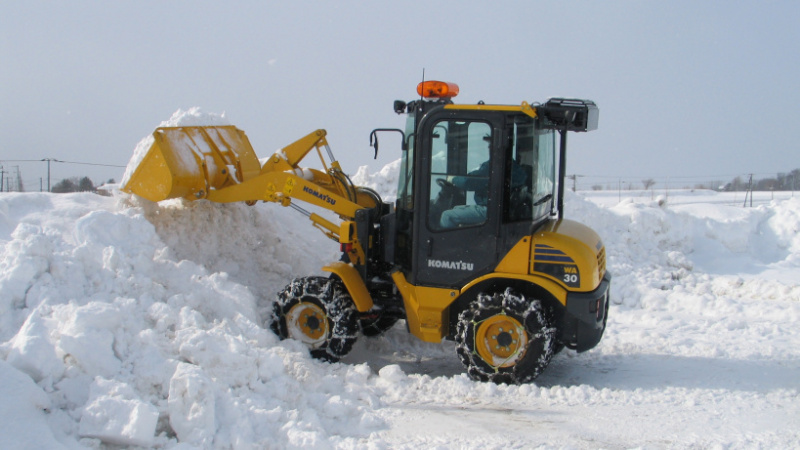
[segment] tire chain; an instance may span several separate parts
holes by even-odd
[[[556,330],[552,325],[539,299],[528,300],[522,295],[516,294],[511,288],[507,288],[503,293],[480,293],[467,309],[461,312],[457,326],[456,339],[456,348],[460,361],[466,366],[468,375],[475,380],[499,383],[516,384],[529,382],[536,378],[548,364],[554,353]],[[474,340],[475,329],[478,324],[497,314],[502,313],[517,317],[528,333],[528,342],[526,346],[526,352],[530,351],[532,346],[538,347],[541,341],[542,351],[531,361],[531,355],[524,354],[519,364],[506,368],[493,367],[490,363],[484,361],[477,353]]]
[[[316,349],[310,349],[311,355],[317,358],[333,362],[337,361],[351,351],[356,339],[359,328],[358,323],[358,313],[349,295],[340,280],[334,278],[316,277],[296,278],[280,292],[273,306],[271,329],[282,339],[288,338],[287,325],[285,321],[286,311],[296,302],[310,298],[317,301],[326,312],[326,317],[330,324],[330,336],[324,344]]]

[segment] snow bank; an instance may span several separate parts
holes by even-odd
[[[655,275],[651,273],[655,268],[661,276],[668,276],[671,281],[665,284],[673,285],[685,275],[698,274],[730,275],[750,279],[763,275],[789,285],[797,283],[798,256],[800,249],[800,199],[776,201],[770,205],[751,208],[704,204],[669,206],[663,199],[642,203],[627,199],[610,208],[599,207],[582,197],[568,193],[569,215],[590,225],[603,237],[609,252],[609,262],[615,275],[623,275],[632,271],[636,279]],[[627,300],[627,295],[621,300],[636,303],[638,299]],[[659,269],[668,268],[667,273]]]
[[[381,194],[384,201],[392,202],[396,199],[399,173],[401,162],[399,159],[386,165],[378,172],[373,174],[369,174],[367,165],[359,167],[355,175],[351,176],[352,180],[356,185],[368,187]]]
[[[122,196],[102,197],[89,194],[7,194],[0,195],[0,447],[67,448],[112,448],[116,445],[162,448],[431,447],[489,446],[542,447],[794,447],[798,445],[800,343],[800,201],[793,199],[750,209],[626,201],[612,207],[602,207],[571,193],[566,202],[567,215],[594,227],[605,240],[614,295],[607,334],[597,348],[584,354],[563,351],[533,386],[500,386],[471,382],[463,373],[451,343],[429,344],[412,339],[400,325],[378,339],[360,338],[352,354],[338,365],[312,360],[296,341],[278,341],[263,323],[275,293],[293,277],[319,273],[320,263],[336,259],[335,246],[292,210],[268,203],[253,206],[171,201],[155,204]],[[377,175],[362,169],[352,178],[393,199],[397,162]]]
[[[25,373],[29,383],[37,382],[54,403],[50,426],[66,446],[97,441],[116,445],[169,446],[180,441],[203,447],[312,445],[353,439],[369,433],[382,423],[368,411],[376,399],[361,394],[350,380],[366,378],[369,368],[343,366],[332,373],[326,365],[310,360],[305,349],[293,342],[280,343],[265,327],[258,307],[268,307],[272,296],[289,278],[317,270],[316,252],[297,226],[282,224],[265,209],[275,205],[255,206],[168,203],[132,207],[112,198],[72,193],[68,215],[47,199],[60,197],[47,194],[8,194],[0,198],[1,210],[14,211],[13,205],[34,203],[42,209],[17,217],[18,224],[3,245],[0,279],[3,341],[0,352],[8,369]]]
[[[613,302],[624,308],[609,315],[609,330],[600,351],[674,353],[677,347],[682,355],[766,360],[774,358],[795,360],[798,352],[785,344],[793,340],[800,343],[800,336],[793,323],[800,319],[800,239],[800,199],[791,199],[756,208],[746,208],[705,204],[670,207],[663,202],[639,203],[625,201],[611,208],[600,208],[582,197],[569,196],[567,210],[599,231],[606,244],[609,270],[613,273]],[[634,335],[619,335],[618,330],[635,330]]]

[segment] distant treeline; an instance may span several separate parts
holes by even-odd
[[[87,177],[72,177],[63,179],[52,186],[51,191],[53,193],[89,192],[97,192],[97,187],[93,184],[92,180]],[[107,183],[114,183],[114,179],[110,179]]]
[[[630,190],[642,188],[646,190],[659,186],[668,185],[672,188],[679,188],[708,189],[722,191],[793,191],[800,188],[800,169],[795,169],[787,173],[778,173],[775,177],[757,178],[751,175],[737,176],[728,182],[722,180],[706,182],[696,182],[692,184],[684,184],[680,178],[663,180],[656,180],[652,178],[643,179],[639,182],[628,180],[623,180],[591,184],[591,189],[596,191],[603,190]],[[89,177],[73,177],[64,179],[54,184],[50,192],[57,193],[82,192],[96,192],[96,188]],[[580,175],[571,175],[566,182],[572,185],[573,189],[579,188],[577,183],[584,177]],[[586,189],[586,182],[581,182],[581,188]],[[115,183],[112,178],[107,183]]]
[[[748,174],[736,176],[731,180],[709,176],[682,176],[659,178],[642,178],[636,179],[607,176],[575,175],[567,175],[566,184],[574,190],[586,190],[590,189],[596,191],[606,190],[671,189],[708,189],[718,191],[792,191],[800,189],[800,169],[795,169],[786,173],[779,173],[775,176],[764,176],[767,174]]]
[[[800,169],[795,169],[788,173],[778,173],[776,177],[765,178],[759,179],[755,179],[751,176],[747,177],[737,176],[730,182],[721,187],[721,190],[728,191],[746,191],[750,190],[759,191],[793,191],[800,187]]]

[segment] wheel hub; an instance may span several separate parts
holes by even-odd
[[[528,339],[525,329],[516,318],[501,313],[493,316],[477,324],[477,329],[475,335],[476,350],[480,357],[494,367],[508,367],[514,365],[516,361],[524,355]]]
[[[313,331],[315,333],[320,330],[320,321],[316,314],[307,314],[303,317],[307,320],[303,327]]]
[[[328,336],[328,322],[327,317],[323,309],[315,303],[301,302],[291,308],[287,313],[287,329],[289,337],[300,341],[313,348],[317,348],[323,344]]]
[[[496,341],[499,347],[508,348],[513,344],[517,343],[513,336],[513,330],[510,332],[500,330],[502,331],[496,336]]]

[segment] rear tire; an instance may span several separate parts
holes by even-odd
[[[556,329],[552,326],[541,301],[537,299],[531,299],[519,294],[508,288],[504,292],[494,293],[481,293],[459,316],[456,335],[456,349],[461,362],[466,366],[468,374],[473,380],[512,384],[526,383],[535,379],[549,363],[556,346]]]
[[[360,323],[361,331],[364,336],[371,337],[376,337],[381,335],[393,327],[399,319],[397,316],[384,313],[380,311],[371,316],[361,318]]]
[[[350,352],[356,339],[358,330],[358,311],[342,282],[336,278],[314,277],[296,278],[280,292],[273,306],[271,330],[282,339],[295,339],[305,344],[313,357],[333,362],[337,361]]]

